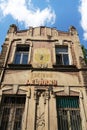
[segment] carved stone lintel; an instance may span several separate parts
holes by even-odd
[[[68,94],[69,96],[70,92],[69,86],[64,86],[64,91],[67,96]]]
[[[18,93],[19,86],[16,84],[14,85],[13,86],[13,93],[16,94]]]

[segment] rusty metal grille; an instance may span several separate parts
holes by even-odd
[[[2,99],[2,101],[0,111],[0,130],[21,130],[22,126],[22,119],[24,110],[25,98],[24,96],[13,96],[7,97],[9,96],[4,96]]]
[[[74,111],[70,111],[70,115],[71,125],[72,130],[78,129],[76,130],[82,130],[81,125],[81,124],[80,111],[78,110],[72,110]]]
[[[58,99],[58,96],[56,102],[57,100],[57,110],[58,116],[57,114],[58,118],[58,130],[82,130],[81,121],[80,113],[79,104],[79,99],[76,97],[59,97]]]

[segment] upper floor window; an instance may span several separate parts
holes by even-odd
[[[56,46],[56,64],[59,65],[69,65],[69,60],[68,47],[66,46]]]
[[[27,64],[28,62],[29,50],[29,46],[28,45],[26,46],[22,45],[18,45],[16,49],[16,51],[14,59],[14,64]]]

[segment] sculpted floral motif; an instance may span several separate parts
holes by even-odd
[[[45,112],[41,113],[38,115],[37,116],[36,121],[37,119],[36,125],[37,130],[38,128],[39,127],[44,128],[45,124],[44,113]]]

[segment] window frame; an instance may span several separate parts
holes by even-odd
[[[13,130],[14,130],[16,122],[18,123],[17,125],[18,127],[19,123],[20,121],[20,126],[22,129],[22,124],[21,126],[22,123],[24,112],[26,100],[26,96],[25,95],[23,96],[24,95],[14,96],[9,95],[11,96],[9,96],[4,95],[2,98],[0,110],[1,110],[0,117],[0,128],[1,128],[5,129],[6,127],[7,129],[5,130],[9,130],[11,128]],[[4,102],[4,99],[7,98],[8,96],[10,100],[12,99],[10,98],[15,98],[17,101],[16,97],[20,99],[22,101],[23,99],[23,102],[19,103],[21,102],[18,103],[18,102],[11,103],[13,102],[7,102],[9,103]],[[9,112],[7,120],[6,119],[3,114],[4,114],[5,111],[6,113],[5,109],[9,109]],[[17,109],[20,109],[20,114],[19,115],[16,115]],[[7,122],[5,127],[5,123],[4,124],[4,128],[3,128],[3,125],[2,123],[5,122]],[[21,115],[21,120],[17,120],[20,118]],[[22,113],[21,111],[22,109]],[[5,115],[6,117],[6,114]],[[18,119],[17,117],[18,116]]]
[[[72,121],[74,124],[74,121],[77,117],[77,114],[79,116],[79,120],[76,122],[80,123],[80,129],[79,128],[79,127],[77,128],[80,130],[82,130],[82,123],[80,111],[79,98],[79,96],[56,96],[56,103],[57,115],[58,129],[60,129],[64,130],[62,129],[67,130],[65,129],[70,130],[74,129],[73,128],[72,125]],[[62,99],[63,98],[67,98],[65,99],[70,98],[68,99],[72,98],[75,99],[73,98],[78,98],[78,105],[74,104],[77,102],[73,102],[75,103],[73,104],[77,106],[73,107],[73,105],[69,107],[69,104],[67,108],[66,106],[65,104],[64,104],[65,106],[66,107],[63,106],[62,108],[61,102],[59,108],[57,103],[58,99],[57,101],[58,98]],[[60,121],[62,124],[63,125],[60,125]],[[64,127],[67,126],[67,128]],[[75,128],[77,127],[75,126],[74,126]],[[72,119],[74,118],[74,120]],[[64,103],[64,100],[63,102]],[[74,114],[74,117],[73,116]]]
[[[29,63],[30,53],[30,45],[26,44],[27,45],[21,44],[17,44],[15,50],[13,61],[13,64],[20,65],[27,65]],[[17,51],[17,49],[19,46],[19,49],[23,47],[25,48],[25,47],[29,49],[26,51],[25,50],[21,51]],[[26,55],[27,53],[27,63],[23,63],[23,59],[24,55]],[[17,54],[20,54],[19,63],[16,63],[16,58]]]
[[[65,45],[55,45],[55,55],[56,65],[62,65],[65,66],[70,65],[69,51],[69,47]],[[64,56],[67,55],[68,63],[68,64],[63,63],[65,62],[64,59],[65,59]],[[59,64],[58,64],[57,60],[57,56],[59,55],[61,60]],[[66,52],[62,51],[57,52],[57,47],[59,50],[66,49],[68,50]]]
[[[29,46],[28,57],[28,64],[23,64],[25,65],[30,65],[31,60],[30,62],[31,58],[32,45],[32,41],[31,41],[27,39],[24,41],[23,42],[21,38],[19,41],[19,38],[18,40],[14,40],[12,43],[11,49],[8,61],[8,66],[16,65],[16,66],[20,65],[21,67],[22,64],[14,64],[14,59],[16,51],[16,49],[18,45],[23,46],[23,45],[28,46]]]

